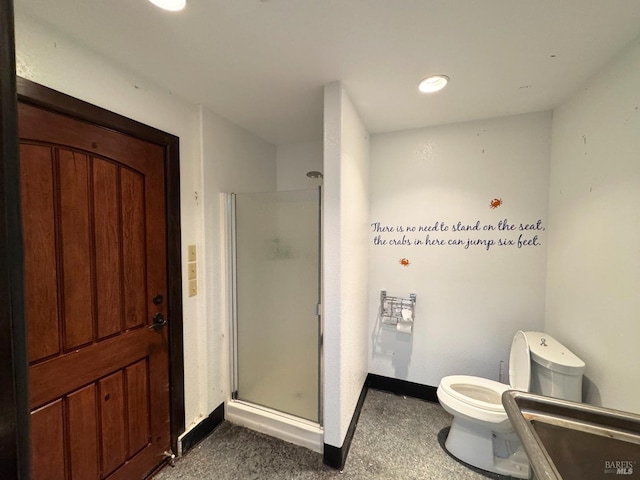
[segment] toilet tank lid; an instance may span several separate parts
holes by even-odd
[[[570,375],[579,375],[583,374],[585,367],[585,363],[578,357],[558,341],[549,335],[541,332],[533,332],[529,331],[524,333],[527,337],[532,360],[540,365],[553,371]]]

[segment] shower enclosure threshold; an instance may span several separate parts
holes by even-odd
[[[324,439],[323,429],[319,424],[280,412],[238,400],[230,400],[226,405],[225,419],[230,422],[309,449],[319,453],[323,453]]]

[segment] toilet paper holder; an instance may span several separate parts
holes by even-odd
[[[387,296],[385,289],[380,294],[380,312],[382,324],[394,326],[400,331],[407,333],[411,333],[413,328],[415,312],[416,294],[410,294],[409,298]]]

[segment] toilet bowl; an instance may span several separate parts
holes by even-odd
[[[512,389],[528,392],[532,386],[535,393],[580,401],[582,375],[585,365],[581,360],[549,335],[538,332],[527,332],[517,331],[513,338],[509,360],[509,385],[488,379],[465,375],[455,375],[443,377],[437,390],[437,396],[443,408],[454,417],[445,445],[450,454],[469,465],[491,472],[526,479],[530,477],[530,468],[527,456],[507,416],[501,400],[502,392]]]
[[[454,375],[443,378],[438,389],[438,396],[441,402],[445,398],[444,407],[448,410],[453,410],[456,414],[472,421],[476,420],[492,424],[494,428],[501,430],[509,428],[508,418],[501,402],[501,396],[503,392],[510,389],[509,385],[483,378],[463,375]]]
[[[449,453],[466,463],[481,469],[492,472],[524,479],[529,478],[529,463],[523,448],[512,427],[501,401],[501,394],[508,389],[529,390],[530,378],[530,356],[528,343],[524,332],[518,331],[514,337],[510,353],[509,366],[510,385],[484,378],[464,375],[447,376],[442,379],[437,390],[437,396],[443,408],[454,417],[445,445]]]

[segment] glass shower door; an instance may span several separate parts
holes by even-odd
[[[235,329],[235,398],[319,423],[319,318],[316,311],[319,301],[320,283],[320,190],[235,194]]]

